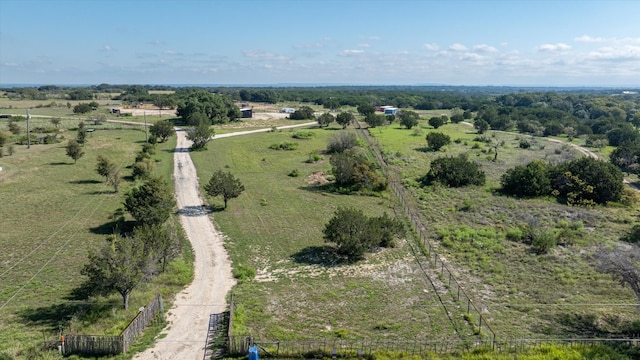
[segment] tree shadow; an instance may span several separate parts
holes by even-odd
[[[433,150],[425,146],[423,147],[418,147],[414,148],[414,150],[420,152],[429,153],[434,152]]]
[[[75,163],[65,162],[51,162],[47,165],[52,165],[56,166],[63,165],[72,165]]]
[[[297,263],[302,264],[319,265],[327,267],[333,267],[352,263],[349,259],[337,253],[336,248],[328,245],[324,245],[320,246],[309,246],[292,255],[292,259]]]
[[[209,215],[215,211],[220,211],[217,207],[213,208],[215,207],[204,205],[199,206],[186,206],[178,210],[176,214],[189,217],[196,217]]]
[[[136,222],[132,220],[127,221],[113,221],[105,223],[96,227],[90,228],[90,231],[95,234],[102,235],[111,235],[115,233],[120,233],[120,234],[132,232],[136,224]]]
[[[101,181],[92,179],[88,179],[86,180],[79,180],[71,181],[68,183],[75,184],[95,184],[102,183]]]
[[[565,336],[569,335],[581,337],[598,337],[609,334],[609,332],[602,329],[598,326],[599,321],[598,317],[593,314],[562,313],[558,314],[553,314],[548,316],[549,320],[557,325],[553,327],[555,331],[559,333],[555,334]]]
[[[96,191],[89,192],[86,194],[93,195],[100,195],[108,194],[112,194],[116,193],[112,190],[98,190]]]

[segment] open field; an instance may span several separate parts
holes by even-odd
[[[322,229],[338,206],[354,206],[371,215],[393,212],[394,200],[385,195],[381,197],[339,195],[309,182],[321,172],[326,173],[330,168],[327,158],[317,163],[306,163],[310,151],[323,152],[329,137],[341,129],[310,129],[316,135],[310,140],[292,140],[291,135],[297,130],[281,131],[215,140],[209,144],[209,151],[192,154],[202,185],[217,168],[231,172],[243,182],[247,190],[238,198],[230,200],[228,210],[215,212],[214,219],[228,238],[227,245],[235,270],[250,267],[258,270],[255,280],[234,287],[234,300],[237,304],[234,330],[236,334],[250,333],[262,339],[371,338],[450,339],[468,335],[473,330],[462,320],[462,313],[451,307],[453,322],[449,320],[432,287],[421,274],[405,242],[400,242],[398,247],[369,255],[366,261],[354,264],[340,264],[333,260],[322,238]],[[301,147],[294,151],[268,150],[269,145],[283,141],[297,141]],[[286,176],[292,169],[298,169],[300,177]],[[219,199],[213,199],[214,206],[221,206]]]
[[[524,135],[489,132],[486,136],[487,142],[474,140],[477,136],[469,126],[449,124],[434,130],[422,122],[421,134],[393,125],[369,130],[382,145],[387,160],[413,196],[413,202],[439,251],[455,269],[465,288],[482,307],[498,337],[571,337],[596,336],[624,332],[637,317],[635,297],[630,289],[622,287],[608,276],[597,273],[588,259],[597,244],[615,241],[630,227],[638,213],[638,204],[632,208],[617,206],[586,208],[565,206],[552,199],[516,199],[497,194],[500,177],[506,169],[527,163],[536,158],[554,162],[579,156],[569,147]],[[483,187],[451,188],[418,186],[417,179],[428,171],[430,161],[441,156],[450,156],[463,152],[480,164],[487,175],[487,184]],[[562,234],[559,245],[548,254],[536,254],[528,244],[506,240],[506,233],[523,224],[532,222],[538,227]],[[424,152],[425,136],[430,130],[449,134],[453,140],[460,139],[459,143],[453,142],[438,153]],[[524,137],[533,144],[529,150],[520,149],[518,143]],[[494,155],[491,144],[504,142],[498,149],[498,161],[493,162]]]
[[[113,230],[112,213],[121,206],[126,192],[134,183],[130,180],[123,183],[120,192],[116,194],[95,171],[96,156],[101,153],[117,164],[125,176],[131,175],[129,169],[144,140],[144,132],[140,129],[105,123],[88,135],[88,144],[84,147],[85,155],[75,164],[65,153],[66,142],[48,145],[16,146],[14,154],[0,158],[0,218],[2,222],[0,237],[0,333],[0,354],[17,352],[42,345],[43,335],[51,340],[56,337],[60,328],[78,333],[117,334],[136,313],[138,307],[146,304],[158,290],[166,295],[177,290],[188,280],[190,271],[182,259],[173,263],[171,272],[162,276],[173,285],[161,289],[155,281],[142,286],[132,294],[130,311],[114,311],[121,307],[121,298],[117,295],[98,299],[98,306],[79,301],[74,292],[85,278],[78,273],[86,261],[88,250],[99,246]],[[164,144],[159,144],[155,156],[158,175],[170,179],[173,166],[173,150],[175,138]],[[75,138],[75,131],[69,130],[78,125],[76,120],[63,120],[59,126],[65,130],[61,134],[67,138]],[[32,123],[36,126],[49,120],[34,118]],[[3,129],[7,122],[4,118],[0,123]]]

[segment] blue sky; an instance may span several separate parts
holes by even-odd
[[[292,84],[403,85],[426,84],[466,85],[599,86],[640,87],[640,0],[580,0],[504,0],[450,1],[428,0],[305,0],[287,1],[265,0],[128,0],[71,0],[0,0],[0,84]]]

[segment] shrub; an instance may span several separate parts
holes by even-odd
[[[521,166],[517,166],[506,171],[501,178],[502,192],[517,196],[540,196],[547,195],[552,191],[550,178],[546,163],[540,160],[534,160],[525,167]]]
[[[551,249],[557,245],[557,239],[555,235],[552,231],[546,230],[541,230],[536,232],[535,231],[532,241],[532,245],[534,250],[539,253],[548,253]]]
[[[233,276],[237,279],[238,284],[240,284],[251,281],[255,278],[256,274],[256,269],[247,265],[239,265],[239,266],[233,269],[232,272]]]
[[[155,163],[150,159],[145,159],[135,162],[132,168],[132,176],[136,179],[146,179],[150,178],[152,174],[155,169]]]
[[[528,149],[532,146],[531,145],[527,140],[520,140],[519,145],[520,148],[524,149]]]
[[[634,224],[626,236],[623,237],[622,240],[632,243],[640,243],[640,224]]]
[[[449,136],[439,132],[430,132],[426,137],[427,143],[428,148],[433,151],[438,151],[444,146],[450,144],[451,140]]]
[[[288,176],[293,177],[298,177],[300,174],[298,170],[296,169],[292,170],[288,175]]]
[[[327,152],[332,153],[340,153],[357,146],[359,146],[359,142],[357,136],[354,132],[349,131],[347,132],[341,132],[332,136],[328,141]]]
[[[315,151],[311,151],[313,152],[309,153],[308,158],[306,162],[309,163],[314,163],[319,161],[323,159],[324,158]]]
[[[435,182],[451,187],[460,187],[468,185],[483,185],[485,182],[485,173],[479,169],[479,166],[475,162],[469,161],[465,155],[460,155],[456,157],[444,157],[434,160],[431,164],[431,168],[427,174],[420,180],[425,185],[429,185]]]
[[[311,131],[298,131],[292,135],[293,138],[298,139],[307,139],[311,138],[315,136],[315,133]]]
[[[282,142],[278,144],[273,144],[269,146],[270,149],[277,150],[294,150],[298,148],[299,144],[295,142]]]

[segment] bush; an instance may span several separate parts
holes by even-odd
[[[444,146],[450,144],[451,140],[449,136],[439,132],[431,132],[426,136],[427,144],[428,148],[433,151],[438,151]]]
[[[298,148],[299,144],[295,142],[282,142],[278,144],[273,144],[269,146],[270,149],[277,150],[294,150]]]
[[[315,136],[315,133],[311,131],[298,131],[292,135],[293,138],[298,139],[307,139],[311,138]]]
[[[598,204],[604,204],[621,200],[624,191],[623,176],[622,171],[613,164],[588,157],[584,157],[561,164],[551,169],[551,180],[555,195],[566,199],[569,204],[577,204],[588,205],[593,203]]]
[[[528,149],[532,146],[531,145],[527,140],[520,140],[519,145],[520,148],[524,149]]]
[[[238,284],[242,284],[243,283],[252,281],[255,278],[256,274],[256,269],[252,267],[245,265],[239,265],[239,266],[233,269],[232,272],[233,276],[237,279]]]
[[[542,230],[536,232],[533,237],[532,242],[533,249],[537,252],[542,254],[544,253],[548,253],[551,249],[557,245],[557,239],[555,235],[552,231],[546,230]]]
[[[540,160],[534,160],[525,167],[521,166],[517,166],[506,171],[501,178],[502,191],[507,194],[518,196],[542,196],[550,194],[552,189],[549,173],[546,163]]]
[[[136,179],[149,179],[155,169],[155,163],[150,159],[142,159],[142,160],[135,162],[132,168],[132,176]]]
[[[431,164],[431,168],[427,174],[421,179],[422,185],[429,185],[435,182],[451,187],[460,187],[468,185],[483,185],[485,182],[485,173],[479,169],[479,167],[475,162],[469,161],[465,155],[460,155],[456,157],[444,157],[434,160]]]
[[[628,234],[622,238],[622,240],[627,242],[634,243],[640,243],[640,224],[635,224],[630,230]]]
[[[350,132],[341,132],[332,136],[331,137],[328,142],[327,151],[329,153],[340,153],[357,146],[359,146],[359,142],[357,136],[354,132],[348,131]]]
[[[315,151],[311,151],[313,152],[309,153],[308,158],[306,162],[309,163],[314,163],[319,161],[323,159],[324,158]]]
[[[298,177],[300,174],[298,170],[296,169],[292,170],[288,175],[288,176],[293,177]]]

